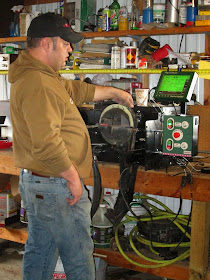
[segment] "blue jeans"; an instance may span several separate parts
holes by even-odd
[[[90,209],[91,205],[86,190],[83,185],[83,194],[79,202],[73,206],[69,206],[65,199],[70,198],[71,194],[66,186],[66,180],[62,178],[53,178],[55,177],[46,178],[38,176],[34,176],[31,172],[27,173],[21,170],[20,175],[19,188],[24,207],[26,209],[28,218],[28,238],[25,245],[25,251],[23,261],[23,280],[51,280],[59,253],[63,264],[66,276],[68,280],[95,280],[95,269],[93,257],[93,244],[90,233]]]

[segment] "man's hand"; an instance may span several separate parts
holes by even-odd
[[[120,91],[116,91],[115,96],[111,99],[114,101],[118,103],[126,106],[129,107],[133,108],[134,106],[133,99],[130,93],[128,93],[122,90],[118,90]]]
[[[67,187],[71,193],[72,194],[72,198],[66,198],[67,203],[72,206],[77,203],[80,199],[82,195],[83,191],[83,190],[80,178],[78,173],[75,167],[72,165],[69,169],[59,174],[63,177],[63,178],[67,180]]]
[[[134,106],[133,99],[130,93],[127,92],[123,90],[117,88],[105,86],[100,86],[96,85],[95,90],[94,98],[93,101],[99,101],[111,99],[116,102],[125,106],[133,108]]]

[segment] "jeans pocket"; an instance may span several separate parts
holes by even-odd
[[[57,195],[56,193],[52,193],[36,191],[31,191],[30,193],[32,205],[34,213],[35,216],[39,219],[45,221],[50,221],[54,222],[56,218],[57,208]]]

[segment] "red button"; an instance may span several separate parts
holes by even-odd
[[[174,132],[174,136],[173,134],[174,138],[179,138],[180,137],[180,133],[178,132]]]

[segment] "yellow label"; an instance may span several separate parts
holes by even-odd
[[[199,11],[199,15],[210,15],[210,10],[205,10],[207,11]]]
[[[119,17],[119,21],[118,30],[127,30],[127,18],[121,17]]]
[[[195,26],[209,26],[210,24],[210,20],[199,20],[195,21]]]

